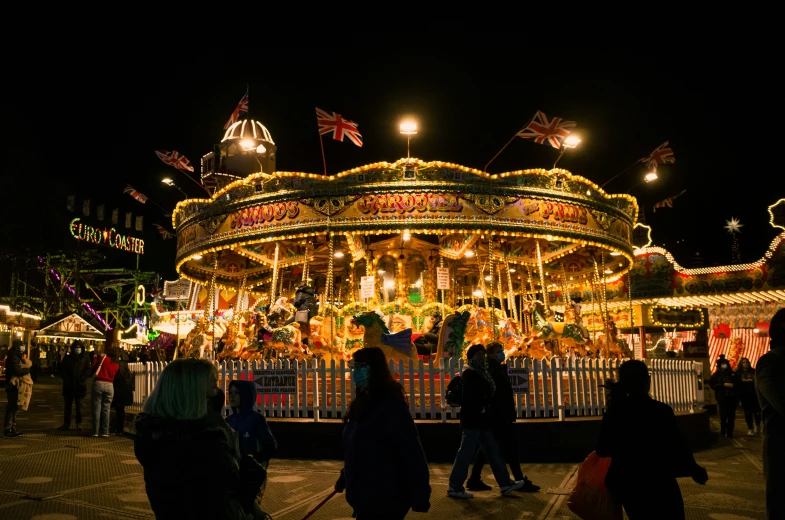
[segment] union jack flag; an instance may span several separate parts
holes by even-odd
[[[687,190],[684,190],[677,195],[667,198],[655,204],[653,208],[655,213],[657,209],[668,207],[669,208],[673,208],[673,203],[676,198],[684,194]]]
[[[164,240],[171,238],[176,237],[176,234],[170,232],[162,226],[158,224],[153,224],[161,235]]]
[[[316,110],[317,118],[317,122],[319,126],[319,134],[323,135],[332,133],[334,140],[343,141],[344,137],[348,137],[350,141],[359,147],[363,146],[362,136],[357,129],[357,124],[351,121],[342,118],[342,116],[334,112],[331,114],[317,107]]]
[[[148,197],[143,194],[139,192],[134,188],[129,185],[123,190],[123,193],[127,193],[141,203],[147,203]],[[126,226],[129,227],[131,226]]]
[[[248,113],[249,105],[249,95],[247,90],[245,94],[240,101],[227,122],[224,127],[224,129],[228,129],[232,125],[237,122]]]
[[[650,169],[656,169],[658,165],[668,163],[674,163],[675,161],[673,151],[669,146],[669,142],[667,141],[658,147],[648,156],[640,159],[640,162],[645,162]]]
[[[546,115],[538,110],[529,124],[516,135],[525,139],[534,139],[535,143],[540,144],[549,144],[554,148],[559,149],[563,140],[570,134],[571,130],[575,128],[577,124],[573,121],[563,121],[562,118],[555,117],[549,121]]]
[[[176,151],[157,151],[156,149],[155,154],[166,164],[181,170],[193,172],[194,168],[190,165],[190,161],[183,155],[181,155]]]

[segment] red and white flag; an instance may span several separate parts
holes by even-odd
[[[243,117],[247,115],[249,107],[249,94],[247,90],[244,96],[243,96],[227,122],[224,127],[224,129],[228,129],[232,125],[237,122]]]
[[[316,110],[317,118],[317,122],[319,126],[319,134],[323,135],[332,133],[334,140],[343,141],[345,136],[353,143],[359,147],[363,146],[362,136],[357,129],[357,124],[351,121],[342,118],[342,116],[334,112],[331,114],[317,107]]]
[[[123,193],[127,193],[141,203],[147,203],[148,197],[143,194],[139,192],[134,188],[129,185],[123,190]],[[129,227],[131,226],[126,226]]]
[[[640,159],[640,162],[646,163],[648,168],[655,170],[659,164],[674,163],[675,161],[673,151],[669,146],[669,142],[667,141],[659,146],[648,156]]]
[[[158,224],[153,224],[161,235],[164,240],[176,237],[176,234],[170,232],[162,226]]]
[[[529,124],[516,135],[525,139],[534,139],[535,143],[540,144],[549,144],[558,150],[561,146],[562,142],[578,124],[573,121],[564,121],[559,117],[555,117],[550,120],[542,111],[537,111]]]
[[[676,195],[665,199],[655,204],[653,209],[655,213],[657,209],[666,208],[664,207],[672,208],[674,200],[678,197],[684,194],[687,190],[683,190],[683,191]]]
[[[181,170],[193,172],[194,168],[190,165],[190,161],[183,155],[181,155],[176,151],[160,151],[156,150],[155,153],[165,164],[169,165]]]

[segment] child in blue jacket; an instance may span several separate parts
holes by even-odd
[[[258,503],[263,495],[266,484],[269,461],[277,449],[277,443],[264,416],[252,410],[256,400],[256,388],[253,381],[232,380],[229,386],[229,403],[233,413],[227,417],[226,421],[235,432],[237,436],[240,454],[240,472],[243,483],[248,486],[246,513],[254,514],[257,519],[261,512]]]

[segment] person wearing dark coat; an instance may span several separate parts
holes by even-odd
[[[286,326],[294,322],[298,323],[302,338],[302,343],[307,351],[310,335],[310,320],[318,314],[318,307],[315,296],[315,292],[313,288],[307,285],[302,285],[296,289],[295,298],[292,303],[296,310],[295,315],[285,322]]]
[[[739,368],[738,372],[740,386],[739,397],[743,410],[746,423],[748,427],[748,435],[751,436],[759,433],[761,422],[761,411],[755,387],[755,370],[751,365],[749,358],[743,357],[739,362]]]
[[[253,410],[257,395],[256,386],[253,381],[234,380],[229,383],[229,403],[233,413],[226,418],[226,422],[236,434],[240,456],[240,477],[243,484],[243,507],[247,514],[252,514],[257,518],[264,517],[258,502],[262,499],[266,487],[268,463],[277,450],[277,442],[270,429],[264,415]]]
[[[346,491],[346,500],[354,510],[357,520],[401,520],[411,510],[425,514],[430,508],[429,470],[416,426],[409,411],[403,387],[394,380],[387,365],[387,360],[382,350],[376,347],[368,347],[355,351],[352,379],[356,387],[356,395],[344,419],[345,427],[342,435],[344,451],[344,466],[334,489],[339,492]]]
[[[492,409],[496,387],[492,377],[488,370],[486,358],[486,348],[482,345],[472,345],[467,352],[468,366],[461,375],[461,388],[462,396],[460,418],[462,433],[461,441],[449,479],[448,497],[466,499],[473,498],[472,494],[465,491],[464,486],[470,466],[476,457],[478,446],[482,449],[503,495],[507,495],[526,486],[526,481],[512,481],[502,458],[491,428],[490,410]]]
[[[209,361],[191,358],[175,360],[165,367],[155,388],[144,404],[143,412],[138,416],[135,423],[137,435],[134,442],[134,452],[143,469],[146,492],[153,512],[158,520],[206,519],[216,520],[246,520],[240,499],[239,467],[234,447],[229,442],[225,429],[215,423],[208,410],[209,400],[217,394],[218,371]]]
[[[525,482],[522,492],[538,492],[540,487],[532,483],[523,473],[518,458],[517,446],[512,425],[516,422],[515,401],[511,383],[507,374],[504,349],[501,343],[495,342],[486,346],[488,369],[496,387],[489,413],[490,425],[504,460],[509,466],[515,480]],[[486,460],[483,450],[478,450],[474,465],[466,487],[471,491],[481,491],[493,489],[482,481],[482,470]]]
[[[41,352],[39,346],[35,343],[33,343],[30,350],[30,360],[32,364],[30,374],[32,379],[34,383],[36,383],[41,369]]]
[[[710,377],[709,383],[710,387],[714,390],[719,409],[720,419],[720,434],[732,439],[734,429],[736,412],[741,384],[738,374],[733,371],[728,361],[725,360],[718,364],[717,369],[714,374]]]
[[[762,409],[763,429],[763,467],[766,484],[766,506],[768,518],[772,520],[785,518],[785,446],[785,308],[777,311],[771,321],[769,330],[770,342],[770,351],[762,356],[757,362],[755,379],[758,398]]]
[[[117,373],[113,381],[114,397],[113,396],[111,407],[115,409],[116,415],[115,427],[113,432],[116,436],[124,434],[125,407],[133,404],[133,395],[135,388],[135,377],[130,371],[128,364],[128,355],[123,351],[119,351],[117,361],[119,368]]]
[[[606,486],[616,499],[622,505],[630,520],[647,519],[659,519],[678,520],[685,518],[683,499],[676,478],[689,476],[697,483],[703,485],[709,479],[706,470],[697,464],[678,427],[673,410],[667,405],[649,397],[650,380],[646,363],[636,360],[629,360],[620,365],[618,382],[610,385],[608,410],[603,416],[596,454],[601,457],[611,457],[611,463],[605,481]],[[645,449],[641,449],[640,441],[643,437],[657,439],[657,443],[649,443]]]
[[[64,399],[64,424],[58,428],[61,432],[70,430],[72,407],[75,408],[76,429],[80,429],[82,422],[82,403],[86,393],[86,382],[92,374],[89,357],[85,351],[82,342],[76,340],[70,346],[70,351],[63,359],[59,366],[63,384],[62,394]]]
[[[11,378],[21,378],[30,373],[31,361],[23,357],[27,347],[22,340],[14,339],[11,347],[7,352],[5,368],[6,372],[6,382],[5,389],[7,397],[7,404],[4,416],[4,437],[14,438],[23,435],[16,429],[16,415],[18,408],[19,390],[17,385],[11,384]]]
[[[430,355],[438,350],[438,340],[441,327],[443,323],[441,313],[435,311],[432,316],[432,325],[429,331],[417,338],[414,343],[419,355]]]

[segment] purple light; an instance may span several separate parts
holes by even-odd
[[[95,317],[100,321],[107,330],[113,330],[111,326],[88,304],[78,297],[78,301]],[[68,284],[62,281],[61,277],[54,269],[50,269],[50,273],[58,280],[56,281],[62,282],[64,287],[69,290],[71,294],[76,295],[75,290]],[[44,260],[38,255],[38,259],[40,263],[44,263]]]

